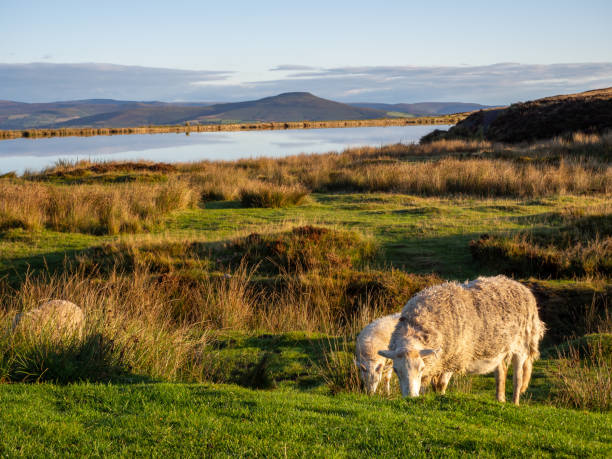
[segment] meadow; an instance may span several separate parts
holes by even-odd
[[[612,249],[612,135],[575,135],[543,142],[511,145],[460,140],[354,149],[336,153],[269,159],[174,164],[141,162],[59,163],[45,170],[0,178],[0,329],[7,330],[15,313],[56,297],[82,305],[88,317],[84,335],[61,343],[33,334],[0,334],[0,455],[54,454],[111,455],[139,454],[338,457],[408,455],[610,456],[612,449],[612,318],[610,307]],[[375,317],[399,310],[416,291],[439,282],[500,273],[510,275],[532,288],[548,329],[529,389],[520,407],[495,403],[493,376],[453,378],[448,396],[427,395],[407,402],[397,394],[365,396],[352,361],[355,334]]]

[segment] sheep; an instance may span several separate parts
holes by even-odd
[[[12,325],[13,332],[34,332],[39,334],[44,331],[50,334],[53,339],[59,339],[72,336],[82,336],[85,318],[82,308],[71,302],[63,300],[52,300],[43,304],[37,308],[26,312],[18,313],[13,320]]]
[[[382,379],[384,381],[386,393],[390,394],[390,382],[393,372],[393,368],[389,359],[385,358],[378,354],[379,351],[387,348],[392,334],[399,320],[401,314],[397,313],[391,315],[385,316],[374,321],[365,327],[359,334],[356,339],[355,362],[359,370],[359,374],[365,386],[367,394],[374,394]]]
[[[508,361],[512,362],[514,370],[513,384],[514,388],[513,401],[515,405],[519,404],[520,395],[526,391],[531,375],[533,361],[539,357],[539,345],[546,328],[539,318],[535,297],[526,287],[504,276],[491,277],[482,277],[465,284],[450,282],[425,289],[410,299],[403,309],[400,318],[391,338],[388,350],[378,351],[381,356],[392,359],[394,368],[398,375],[403,396],[418,397],[422,379],[434,375],[441,375],[439,384],[444,386],[446,377],[454,372],[474,374],[495,373],[497,401],[505,403],[505,383]]]

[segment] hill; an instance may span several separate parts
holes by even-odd
[[[409,103],[388,104],[378,103],[359,102],[349,104],[355,107],[370,108],[381,110],[392,113],[401,113],[406,115],[421,116],[443,115],[467,112],[490,108],[490,106],[473,103],[453,102],[431,102]]]
[[[437,116],[486,108],[482,105],[453,102],[446,103],[384,104],[370,103],[346,104],[318,97],[306,92],[292,92],[256,100],[233,103],[177,103],[125,101],[106,99],[94,99],[33,104],[10,101],[0,101],[0,129],[13,130],[44,128],[120,128],[124,127],[193,124],[214,124],[232,122],[280,122],[378,119],[396,116]]]
[[[165,104],[158,102],[146,102],[120,101],[108,99],[87,99],[89,100],[66,101],[47,103],[26,103],[10,101],[0,101],[0,129],[25,129],[56,125],[60,123],[105,113],[129,110],[139,108],[148,109]]]
[[[482,110],[471,115],[446,132],[437,130],[422,139],[425,142],[442,138],[483,138],[490,141],[513,142],[532,141],[566,135],[573,132],[601,133],[612,128],[612,87],[579,93],[549,97],[526,102],[519,102],[505,108]]]
[[[0,100],[0,129],[50,128],[73,127],[125,127],[149,125],[171,125],[187,123],[217,123],[229,121],[249,122],[260,121],[288,121],[357,120],[387,117],[387,112],[370,108],[361,108],[317,97],[307,92],[293,92],[251,101],[213,104],[199,103],[179,103],[141,102],[106,100],[89,100],[40,104],[30,104]]]

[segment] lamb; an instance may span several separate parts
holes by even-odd
[[[48,332],[53,339],[59,339],[72,336],[82,336],[85,318],[82,308],[71,302],[63,300],[52,300],[43,304],[37,308],[26,312],[18,313],[13,320],[12,327],[13,332],[26,332],[24,331],[39,333],[43,331]]]
[[[535,297],[526,287],[504,276],[481,277],[471,282],[462,284],[451,282],[425,289],[410,299],[403,309],[398,323],[391,337],[388,350],[378,351],[381,356],[392,359],[394,368],[398,375],[403,396],[418,396],[422,379],[434,375],[440,375],[439,386],[447,384],[446,378],[454,372],[476,374],[495,372],[497,400],[505,403],[505,383],[508,361],[512,362],[514,371],[513,384],[514,388],[513,401],[518,406],[521,393],[526,391],[531,376],[532,364],[539,356],[539,345],[546,328],[539,318]]]
[[[382,379],[384,380],[386,393],[390,394],[390,381],[392,376],[393,370],[390,360],[378,354],[378,351],[386,349],[388,347],[391,336],[400,318],[400,313],[396,313],[378,319],[366,326],[358,335],[356,341],[356,355],[355,362],[359,369],[359,374],[364,384],[368,394],[374,394]]]

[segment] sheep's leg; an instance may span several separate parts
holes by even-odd
[[[518,406],[519,404],[520,397],[524,374],[523,367],[527,358],[528,357],[518,354],[514,354],[512,359],[513,367],[513,403]]]
[[[495,377],[496,385],[496,395],[497,401],[503,403],[506,401],[505,394],[505,389],[507,373],[507,368],[506,364],[503,359],[499,364],[494,373]]]
[[[522,395],[527,389],[531,378],[533,363],[531,359],[532,358],[527,358],[524,363],[523,366],[523,372],[522,383],[521,387],[520,392]]]
[[[436,392],[437,390],[437,388],[438,376],[431,376],[427,378],[422,378],[422,385],[424,386],[429,382],[433,391]]]
[[[384,376],[384,380],[385,388],[387,394],[390,394],[391,392],[390,382],[393,374],[393,368],[392,366],[385,370]]]
[[[446,372],[439,376],[437,383],[437,391],[442,395],[444,395],[446,391],[448,385],[453,373],[451,372]]]

